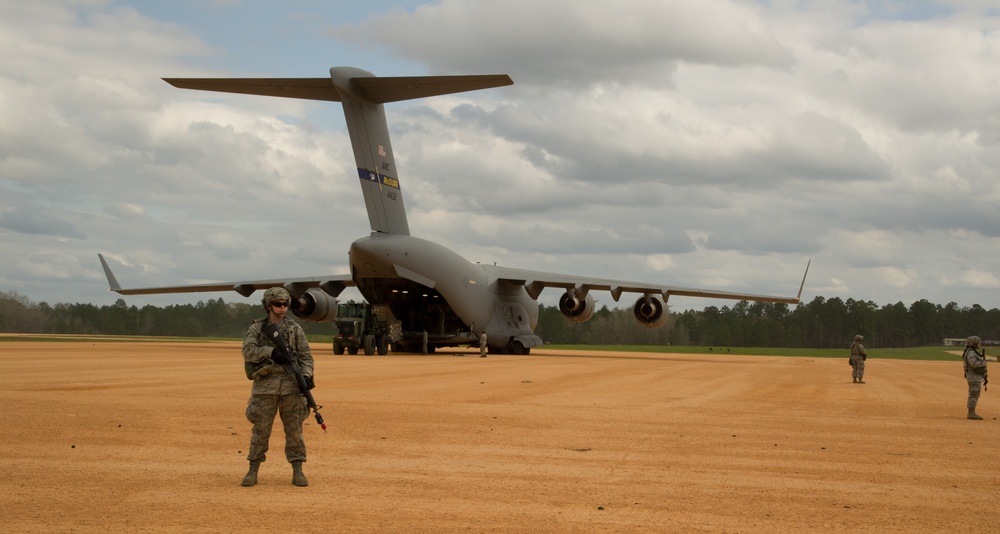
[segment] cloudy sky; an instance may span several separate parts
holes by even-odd
[[[14,291],[36,302],[113,304],[96,254],[103,251],[123,286],[143,286],[347,273],[347,247],[369,230],[340,104],[196,92],[171,88],[160,77],[324,77],[331,66],[357,66],[381,76],[508,73],[515,82],[511,87],[386,105],[412,234],[440,242],[471,260],[524,268],[711,289],[794,295],[808,259],[813,262],[803,296],[869,300],[881,305],[918,300],[1000,308],[1000,10],[995,1],[756,1],[742,0],[581,2],[576,0],[175,1],[48,0],[0,3],[0,291]],[[229,302],[258,302],[230,293],[128,297],[127,303],[165,305],[222,297]],[[676,297],[674,310],[733,303]],[[541,299],[551,305],[559,294],[550,288]]]

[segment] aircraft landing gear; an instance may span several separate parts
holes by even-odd
[[[504,348],[504,352],[508,354],[517,355],[526,355],[530,354],[530,347],[526,347],[521,341],[517,340],[511,340]]]

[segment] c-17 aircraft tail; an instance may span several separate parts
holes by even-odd
[[[789,297],[687,288],[644,282],[636,282],[536,271],[473,263],[437,243],[411,236],[383,107],[384,103],[511,85],[508,75],[380,77],[353,67],[333,67],[328,78],[207,79],[164,78],[178,88],[342,102],[372,232],[352,242],[349,254],[350,274],[127,289],[120,287],[104,257],[100,257],[111,290],[126,295],[234,290],[247,298],[257,290],[281,285],[293,296],[292,311],[300,319],[323,322],[335,319],[338,295],[348,286],[356,286],[367,301],[396,326],[377,340],[365,340],[365,347],[391,345],[394,351],[418,350],[425,338],[430,353],[437,347],[473,345],[485,332],[491,352],[525,354],[543,342],[533,331],[537,324],[539,294],[546,288],[561,289],[558,308],[569,321],[587,322],[596,311],[592,291],[608,291],[616,303],[624,292],[640,295],[631,309],[638,324],[653,328],[666,324],[668,299],[671,295],[795,304],[799,302],[804,285],[805,274],[796,296]]]
[[[164,78],[168,83],[179,88],[280,97],[342,102],[343,107],[372,231],[391,234],[410,235],[399,178],[393,155],[383,103],[450,94],[509,85],[514,82],[506,75],[387,77],[376,77],[371,73],[354,67],[332,67],[329,78],[228,79]]]

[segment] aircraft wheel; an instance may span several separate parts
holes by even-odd
[[[365,336],[363,340],[364,350],[364,355],[370,356],[375,354],[375,336],[370,334]]]
[[[389,347],[388,337],[383,334],[378,337],[377,346],[377,353],[384,356],[388,353]]]

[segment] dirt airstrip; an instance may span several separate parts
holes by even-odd
[[[308,488],[293,487],[279,422],[257,487],[241,488],[250,428],[243,414],[249,392],[237,342],[0,342],[0,532],[435,532],[996,532],[1000,525],[996,504],[1000,491],[999,392],[986,392],[980,406],[981,422],[965,420],[965,385],[959,363],[880,360],[872,349],[866,385],[852,385],[846,359],[534,351],[530,356],[478,356],[470,351],[432,355],[332,356],[329,347],[315,346],[317,398],[330,429],[325,435],[310,417],[306,427]]]

